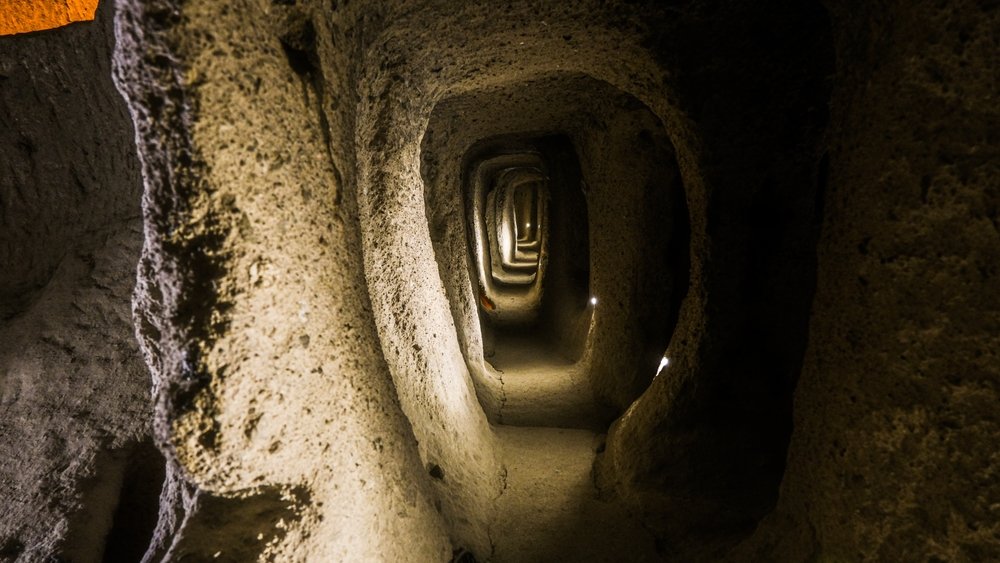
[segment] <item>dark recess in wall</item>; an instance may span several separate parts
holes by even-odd
[[[165,472],[166,460],[150,438],[139,443],[132,452],[125,470],[118,503],[113,516],[111,528],[107,536],[103,561],[108,563],[140,561],[151,543],[159,512],[159,500],[166,476]]]

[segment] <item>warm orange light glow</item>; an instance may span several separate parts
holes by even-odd
[[[10,35],[57,28],[73,22],[93,20],[99,0],[0,0],[0,35]]]

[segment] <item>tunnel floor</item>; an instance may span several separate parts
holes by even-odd
[[[504,400],[497,418],[504,425],[518,426],[570,428],[603,431],[607,428],[607,417],[595,401],[586,376],[586,365],[582,362],[573,362],[553,352],[543,340],[529,335],[506,336],[497,343],[495,355],[487,362],[488,367],[502,383]]]
[[[601,500],[592,475],[594,459],[603,442],[607,423],[586,382],[586,362],[571,362],[556,354],[539,338],[524,335],[505,337],[488,364],[502,379],[505,399],[501,412],[501,424],[494,426],[506,472],[504,489],[497,501],[490,534],[495,549],[489,561],[502,562],[567,561],[659,561],[652,536],[617,502]]]
[[[540,427],[519,427],[500,425],[495,428],[507,470],[505,489],[498,500],[496,517],[490,528],[496,551],[490,561],[505,562],[576,561],[581,562],[660,561],[652,536],[617,503],[600,500],[591,475],[595,452],[604,438],[590,430]]]

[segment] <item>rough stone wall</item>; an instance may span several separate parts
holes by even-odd
[[[137,546],[129,542],[116,553],[140,557],[151,534],[162,475],[162,458],[157,482],[156,454],[149,443],[151,413],[149,377],[134,337],[130,301],[141,240],[140,181],[131,124],[125,106],[112,84],[110,62],[114,42],[112,2],[102,2],[96,21],[36,33],[0,38],[0,508],[0,561],[39,561],[59,557],[85,562],[101,559],[105,534],[123,532],[132,520]],[[146,487],[119,503],[119,492],[134,485],[133,468],[152,463]]]
[[[119,83],[134,112],[146,186],[144,204],[146,232],[137,302],[141,340],[155,374],[157,435],[186,478],[223,504],[185,523],[169,558],[191,554],[240,561],[262,556],[284,560],[441,560],[451,556],[450,543],[428,493],[429,479],[418,456],[412,430],[401,412],[379,346],[362,271],[353,183],[352,144],[337,142],[351,134],[326,121],[324,103],[351,104],[350,68],[330,82],[346,91],[345,98],[332,97],[316,64],[318,38],[306,12],[278,3],[195,0],[126,3],[120,15]],[[332,68],[355,54],[347,42]]]
[[[1000,294],[998,290],[1000,175],[997,133],[1000,129],[1000,107],[997,103],[1000,10],[984,2],[833,2],[829,3],[834,24],[838,63],[829,136],[829,172],[823,232],[819,245],[819,281],[810,324],[809,347],[795,400],[795,425],[779,505],[752,540],[734,554],[733,560],[832,561],[988,561],[1000,559],[1000,469],[997,383],[1000,379]]]
[[[482,413],[470,392],[469,376],[456,335],[477,335],[478,326],[455,327],[431,244],[420,172],[420,141],[436,104],[449,98],[560,74],[582,73],[626,92],[645,103],[662,121],[682,127],[666,96],[664,70],[656,64],[635,29],[646,30],[641,9],[631,10],[620,4],[589,2],[558,4],[533,0],[500,5],[494,2],[430,2],[385,2],[366,12],[366,21],[380,21],[379,32],[365,45],[358,117],[358,153],[365,161],[359,183],[366,272],[384,351],[406,412],[425,451],[432,451],[448,476],[450,465],[461,479],[436,484],[450,522],[475,553],[488,553],[490,500],[503,492],[490,477],[496,455]],[[494,118],[508,124],[517,122],[516,116],[500,113]],[[468,297],[468,287],[464,283],[451,294]],[[463,318],[467,325],[477,322],[472,314]],[[464,217],[458,213],[451,220],[461,223]],[[553,102],[574,104],[568,97]]]

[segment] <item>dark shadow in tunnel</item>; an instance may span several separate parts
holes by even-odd
[[[820,228],[827,161],[823,157],[834,62],[829,20],[820,2],[794,5],[706,5],[681,17],[652,18],[650,48],[673,73],[678,106],[696,121],[700,155],[690,160],[688,173],[701,179],[691,217],[704,227],[692,236],[692,253],[700,263],[691,293],[700,299],[687,302],[670,349],[678,361],[610,429],[606,451],[597,464],[598,483],[627,498],[658,536],[664,557],[680,560],[719,560],[730,547],[751,533],[777,502],[793,427],[793,397],[807,347],[811,304],[816,284],[816,247]]]
[[[151,438],[119,448],[106,448],[99,451],[94,460],[93,474],[81,484],[80,507],[68,519],[68,533],[60,551],[62,556],[70,560],[140,561],[153,537],[159,514],[159,496],[164,485],[166,460],[153,443]]]
[[[111,527],[105,542],[104,562],[140,561],[152,540],[159,514],[159,500],[166,476],[166,460],[150,438],[140,443],[132,453],[130,462],[125,469],[118,504],[113,515]]]

